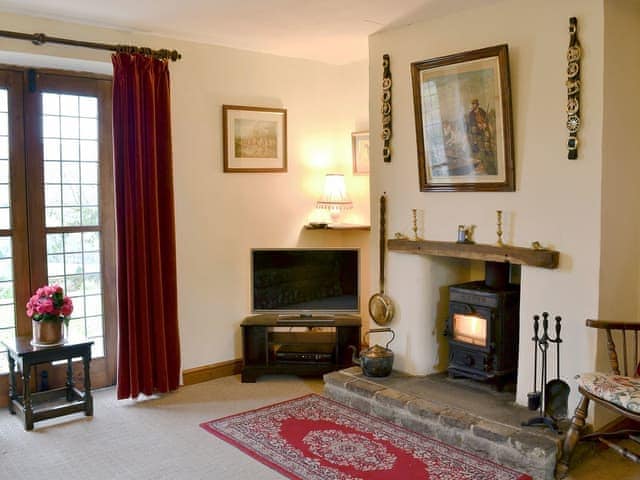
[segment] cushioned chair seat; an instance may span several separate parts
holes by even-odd
[[[640,414],[640,378],[635,378],[611,374],[597,373],[585,373],[576,377],[579,386],[591,394],[607,401],[631,412]]]
[[[587,373],[576,376],[581,396],[563,442],[562,454],[557,463],[556,478],[561,480],[568,474],[570,462],[576,446],[588,431],[585,427],[589,409],[590,400],[596,405],[603,405],[616,411],[627,419],[636,420],[640,419],[640,366],[638,362],[640,351],[638,340],[638,332],[640,332],[640,321],[612,321],[587,319],[586,326],[606,333],[606,339],[610,373]],[[598,438],[626,458],[640,465],[640,456],[621,446],[610,441],[613,436],[629,439],[635,439],[634,432],[626,429],[609,436],[609,441],[599,435],[606,432],[594,432],[589,438]],[[631,377],[613,373],[622,371],[638,376]],[[616,344],[622,346],[621,351],[616,353]]]

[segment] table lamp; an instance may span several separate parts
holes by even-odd
[[[334,224],[339,222],[342,211],[352,208],[353,205],[347,193],[343,174],[326,174],[325,178],[324,191],[323,196],[317,202],[317,208],[320,208],[329,210],[331,221]]]

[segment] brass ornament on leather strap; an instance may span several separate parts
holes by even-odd
[[[569,19],[569,28],[570,40],[567,52],[567,59],[568,63],[567,70],[567,80],[566,84],[568,97],[566,110],[567,112],[567,120],[566,125],[569,135],[567,142],[568,159],[573,160],[578,158],[578,139],[577,135],[581,125],[580,110],[580,101],[581,79],[580,81],[581,67],[582,49],[577,36],[578,31],[577,20],[574,16]]]
[[[576,62],[572,62],[568,64],[567,74],[569,78],[574,78],[579,72],[579,64]]]
[[[382,138],[384,142],[383,149],[383,162],[391,162],[391,148],[392,126],[392,106],[391,101],[392,97],[391,90],[392,83],[390,67],[390,58],[388,54],[384,54],[382,63],[383,67],[382,94],[382,100],[383,102],[381,110],[383,117],[382,121],[384,128],[382,134]]]

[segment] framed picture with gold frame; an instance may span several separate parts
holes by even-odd
[[[253,172],[287,172],[287,109],[229,105],[223,105],[223,144],[224,172],[230,173]]]
[[[511,96],[507,44],[411,63],[420,191],[515,191],[515,179]]]

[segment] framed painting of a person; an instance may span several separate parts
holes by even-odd
[[[512,133],[512,119],[507,44],[412,63],[412,77],[420,183],[420,191],[515,191],[515,181]]]

